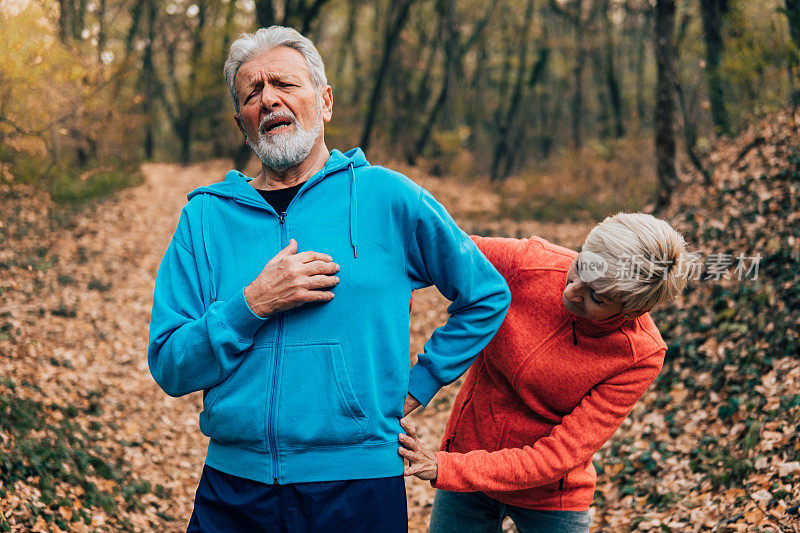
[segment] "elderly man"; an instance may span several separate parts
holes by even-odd
[[[221,182],[191,192],[156,279],[148,358],[151,373],[163,390],[172,397],[203,390],[200,430],[211,439],[188,531],[407,531],[407,521],[402,459],[396,448],[401,418],[465,371],[502,322],[511,297],[503,279],[430,194],[400,174],[368,163],[361,149],[327,151],[322,126],[331,119],[333,101],[321,58],[312,43],[292,29],[272,26],[234,41],[223,71],[234,102],[236,123],[263,165],[255,179],[231,170]],[[412,290],[434,284],[451,302],[449,320],[430,337],[417,365],[409,370],[408,301]]]

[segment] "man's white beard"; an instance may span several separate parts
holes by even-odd
[[[322,124],[321,109],[318,104],[314,125],[310,131],[304,130],[293,113],[282,111],[277,111],[263,117],[260,123],[258,133],[258,142],[254,142],[246,135],[246,141],[262,163],[268,168],[278,172],[282,172],[303,162],[309,155],[316,140],[322,132]],[[265,124],[269,121],[282,116],[291,120],[293,127],[292,131],[275,134],[268,134],[262,130]]]

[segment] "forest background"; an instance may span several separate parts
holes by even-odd
[[[650,210],[671,221],[703,257],[730,269],[691,280],[682,299],[653,313],[669,347],[662,373],[614,437],[594,458],[599,481],[592,509],[595,531],[797,531],[800,526],[800,315],[800,87],[800,0],[181,0],[0,0],[0,531],[184,531],[206,448],[197,426],[200,394],[172,400],[156,387],[146,370],[146,333],[155,273],[189,189],[219,180],[232,165],[252,175],[259,169],[232,121],[232,106],[221,72],[229,45],[240,33],[273,23],[291,25],[311,37],[320,49],[334,93],[334,119],[324,130],[329,148],[364,147],[371,162],[397,168],[433,192],[468,233],[520,237],[535,234],[576,249],[594,223],[620,210]],[[410,324],[414,360],[429,332],[446,318],[445,301],[432,289],[415,294]],[[460,381],[445,388],[428,408],[411,415],[427,446],[436,449]],[[425,531],[433,492],[426,483],[407,481],[410,531]],[[744,282],[732,275],[738,255],[761,259],[761,269]]]
[[[163,3],[155,0],[3,0],[0,21],[0,159],[12,164],[17,181],[38,183],[50,189],[57,201],[72,202],[123,186],[135,176],[136,163],[147,160],[188,162],[230,156],[237,168],[245,168],[250,155],[231,119],[232,109],[221,71],[230,44],[241,32],[276,23],[293,26],[313,39],[322,53],[335,97],[335,119],[326,129],[327,145],[345,150],[359,144],[374,161],[401,160],[434,175],[450,175],[466,180],[487,176],[496,183],[513,176],[520,181],[503,194],[502,215],[542,219],[587,218],[597,220],[614,211],[640,209],[655,200],[661,207],[676,183],[675,156],[708,176],[712,169],[704,160],[718,136],[733,135],[760,117],[797,102],[800,24],[796,0],[490,0],[407,0],[391,1],[337,0],[177,0]]]

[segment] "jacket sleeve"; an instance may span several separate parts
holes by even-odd
[[[436,452],[438,475],[432,486],[443,490],[467,492],[476,491],[508,491],[521,490],[555,482],[562,478],[570,471],[589,461],[597,450],[609,439],[622,423],[634,405],[657,376],[663,361],[663,349],[596,386],[587,394],[576,408],[551,430],[550,435],[540,439],[531,445],[520,448],[508,448],[492,452],[477,450],[466,453]]]
[[[178,234],[186,232],[184,215],[160,265],[156,279],[148,345],[148,363],[151,374],[162,389],[171,396],[179,396],[211,387],[226,378],[239,364],[243,352],[253,344],[255,333],[265,320],[252,312],[244,298],[243,288],[226,301],[215,301],[206,308],[203,302],[201,286],[197,263],[191,247],[183,243]]]
[[[472,235],[470,237],[480,250],[504,278],[508,281],[514,276],[522,259],[528,244],[528,239],[484,237]]]
[[[504,279],[481,253],[472,241],[456,224],[441,204],[428,191],[421,189],[415,226],[409,236],[408,253],[408,272],[414,289],[434,285],[452,304],[447,308],[450,316],[445,325],[436,329],[426,344],[417,364],[410,370],[409,393],[425,406],[441,387],[453,381],[466,371],[479,352],[487,345],[501,325],[510,303],[510,292]]]

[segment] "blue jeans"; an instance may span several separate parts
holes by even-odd
[[[462,493],[436,490],[430,522],[430,533],[501,533],[503,520],[507,516],[511,518],[520,533],[588,533],[590,525],[589,511],[557,511],[533,510],[506,504],[490,498],[481,492]]]

